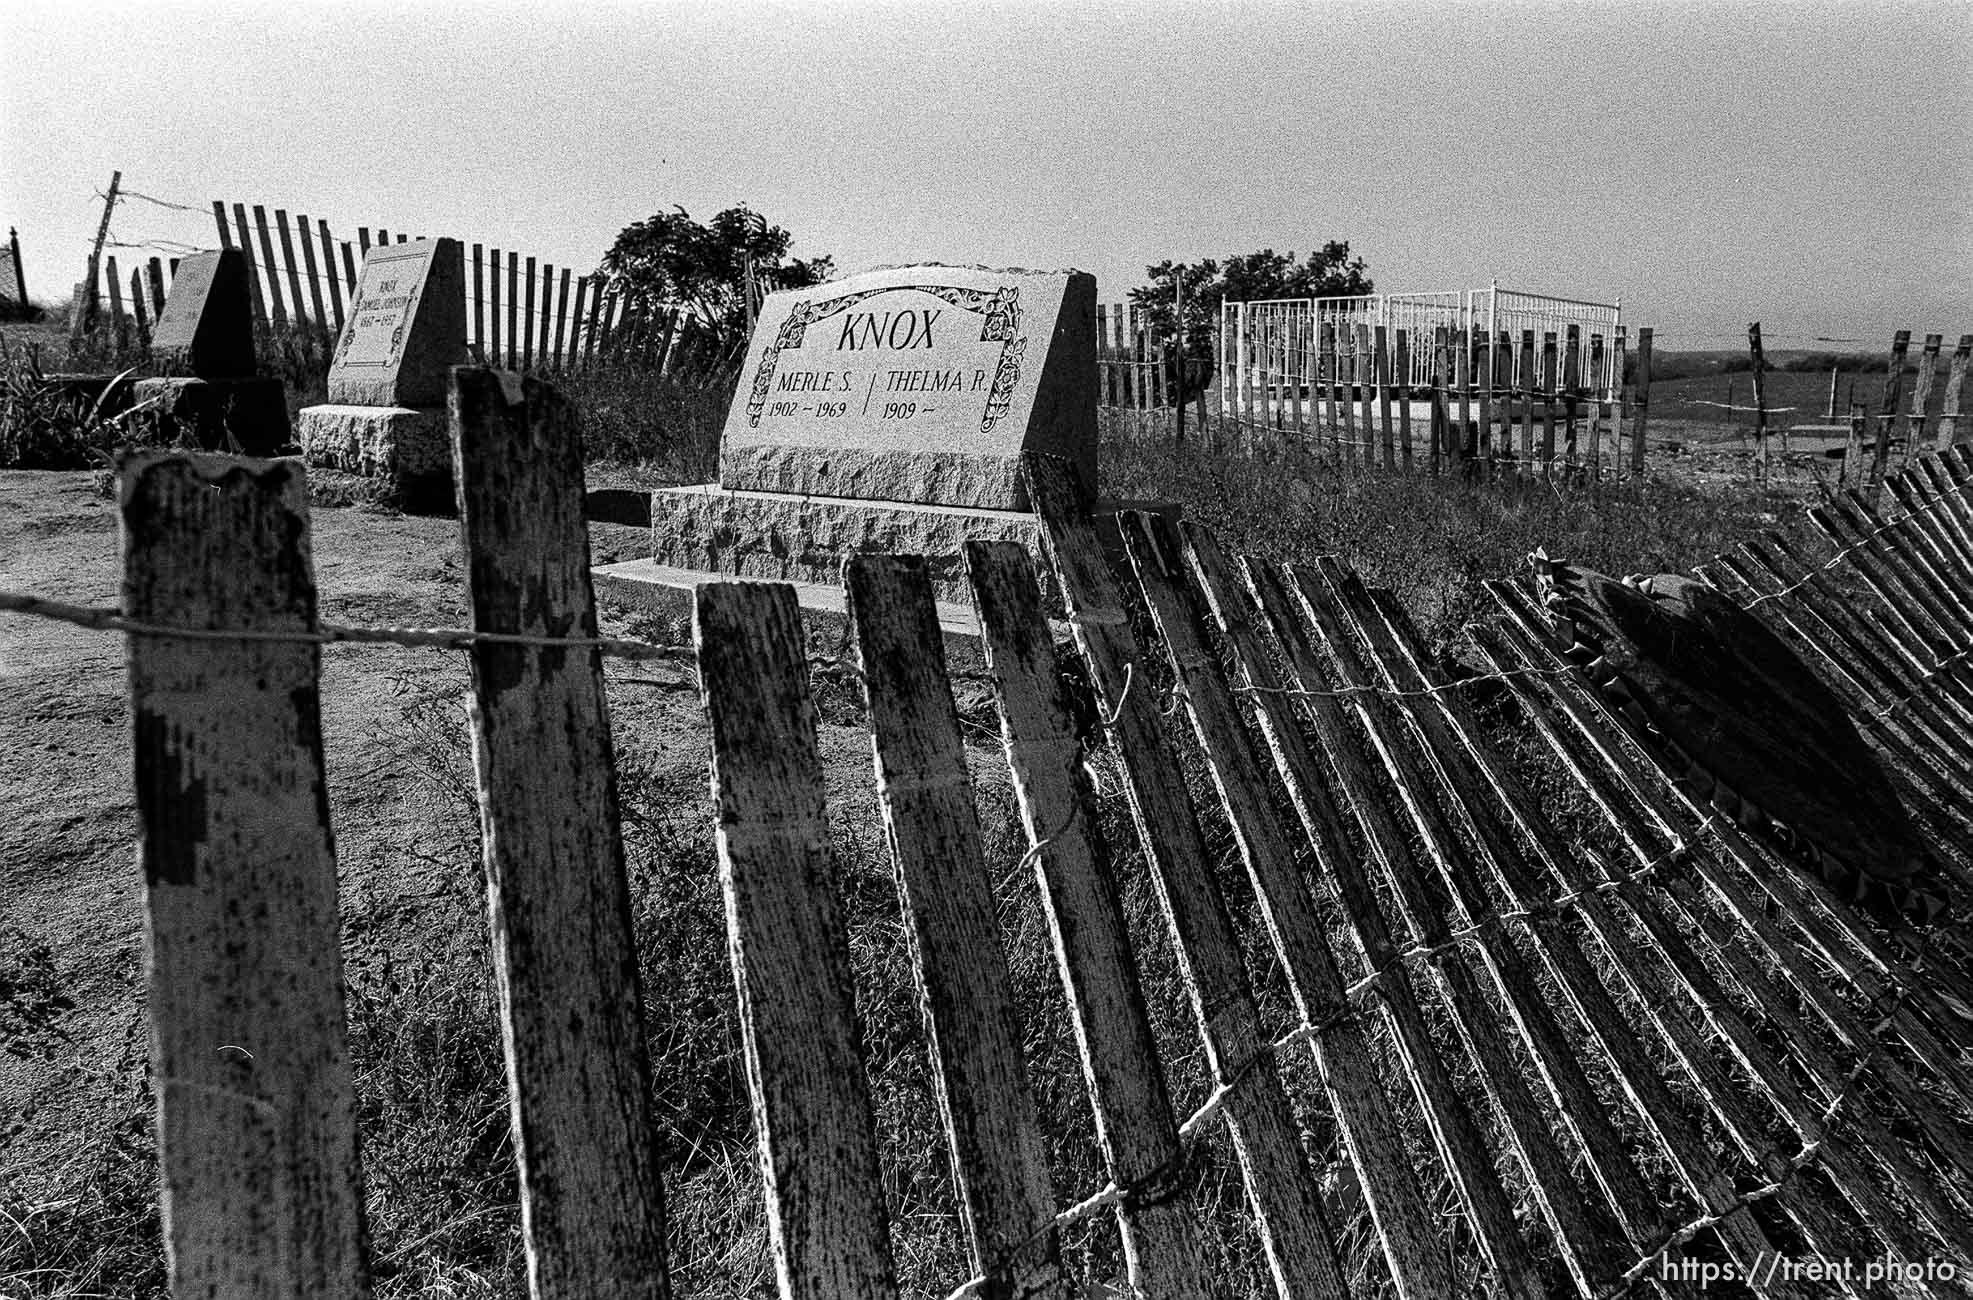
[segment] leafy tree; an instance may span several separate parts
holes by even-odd
[[[709,342],[721,353],[736,353],[743,346],[751,310],[761,294],[774,290],[806,287],[826,280],[835,270],[831,257],[789,258],[793,236],[743,204],[723,211],[704,224],[693,220],[681,206],[625,227],[602,260],[600,272],[608,286],[627,295],[634,310],[681,306],[704,329]],[[746,302],[747,269],[750,260],[755,284],[755,303]]]
[[[1231,257],[1222,262],[1210,259],[1184,266],[1167,261],[1145,268],[1150,283],[1130,291],[1130,299],[1142,312],[1155,337],[1172,338],[1179,332],[1173,309],[1174,291],[1182,274],[1184,293],[1183,352],[1191,357],[1208,357],[1222,302],[1369,294],[1374,289],[1365,259],[1351,256],[1348,241],[1330,241],[1298,263],[1294,252],[1280,253],[1270,248]]]

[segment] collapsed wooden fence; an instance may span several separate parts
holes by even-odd
[[[1056,1187],[1042,1144],[927,567],[911,557],[862,556],[845,570],[879,785],[973,1268],[954,1295],[1068,1297],[1060,1245],[1069,1223],[1111,1218],[1135,1287],[1160,1298],[1217,1295],[1189,1201],[1188,1152],[1224,1120],[1275,1291],[1287,1298],[1382,1290],[1402,1297],[1693,1294],[1728,1265],[1759,1295],[1821,1296],[1790,1261],[1860,1260],[1842,1294],[1933,1294],[1865,1279],[1862,1260],[1910,1270],[1973,1270],[1973,981],[1962,927],[1890,938],[1702,802],[1570,666],[1524,586],[1494,583],[1500,614],[1471,630],[1484,671],[1454,682],[1395,600],[1333,561],[1298,567],[1228,554],[1206,529],[1133,514],[1122,521],[1131,572],[1113,573],[1065,468],[1042,459],[1029,466],[1047,554],[1126,794],[1215,1086],[1187,1119],[1155,1043],[1120,900],[1124,859],[1101,833],[1078,707],[1027,551],[1006,542],[967,547],[982,644],[1110,1185]],[[126,601],[158,1081],[163,1209],[176,1294],[362,1295],[368,1282],[318,697],[321,643],[353,636],[318,623],[301,470],[293,463],[151,453],[125,467]],[[669,1289],[600,656],[681,651],[599,639],[587,568],[578,446],[546,386],[461,370],[454,438],[473,630],[434,641],[469,653],[494,949],[533,1295],[663,1296]],[[784,1298],[893,1297],[898,1289],[833,867],[802,618],[786,585],[734,581],[699,590],[695,657],[711,729],[719,855],[777,1285]],[[1909,795],[1965,913],[1973,806],[1973,462],[1959,448],[1892,479],[1887,508],[1851,494],[1817,513],[1836,554],[1812,560],[1769,538],[1719,559],[1717,582],[1799,644],[1845,695]],[[1353,1283],[1294,1119],[1286,1060],[1308,1053],[1380,1247]],[[1495,692],[1553,756],[1582,804],[1567,825],[1475,713],[1474,688]],[[1264,1017],[1246,958],[1269,952],[1292,996],[1291,1022]],[[1261,922],[1250,930],[1208,843],[1224,827]]]

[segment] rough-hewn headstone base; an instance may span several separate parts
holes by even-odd
[[[727,488],[904,503],[964,503],[967,508],[1025,512],[1029,503],[1020,477],[1018,457],[950,452],[774,445],[724,447],[720,463],[720,483]],[[1095,479],[1095,451],[1092,443],[1077,468],[1092,489]]]
[[[444,407],[413,408],[342,405],[303,407],[297,418],[297,437],[307,463],[393,479],[405,512],[416,514],[450,514],[454,508],[448,413]]]
[[[135,384],[130,421],[142,441],[157,445],[193,445],[203,450],[232,452],[257,457],[278,456],[294,442],[284,385],[279,378],[212,379],[173,377],[142,379]]]
[[[843,558],[860,553],[916,554],[931,557],[934,584],[939,600],[969,601],[960,554],[967,539],[1014,540],[1033,547],[1040,542],[1036,518],[1028,513],[732,490],[713,485],[661,489],[652,496],[652,557],[658,565],[730,575],[801,582],[839,583]]]
[[[720,575],[839,585],[842,561],[850,555],[869,553],[916,554],[929,558],[936,599],[971,605],[963,564],[963,546],[967,540],[1012,540],[1040,552],[1039,522],[1032,513],[736,490],[714,484],[661,489],[652,495],[652,559],[657,566]],[[1149,509],[1177,515],[1172,503],[1112,502],[1097,505],[1099,515],[1122,509]]]

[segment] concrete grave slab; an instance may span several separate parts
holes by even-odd
[[[179,261],[165,304],[151,333],[153,355],[170,368],[187,370],[194,377],[209,379],[234,379],[254,376],[256,369],[249,273],[244,255],[236,248],[189,255]]]
[[[726,488],[1000,510],[1028,509],[1018,470],[1021,452],[1038,449],[1072,459],[1093,492],[1095,483],[1095,279],[1087,274],[923,265],[871,271],[812,288],[769,295],[763,304],[722,441],[719,484]]]

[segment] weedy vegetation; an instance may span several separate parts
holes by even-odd
[[[400,679],[395,717],[371,742],[394,761],[424,812],[423,832],[403,845],[406,871],[422,871],[430,890],[347,926],[347,1007],[379,1297],[518,1297],[526,1294],[515,1169],[486,926],[462,670]],[[1707,487],[1654,480],[1602,488],[1486,483],[1351,468],[1277,445],[1224,453],[1110,432],[1100,454],[1108,496],[1172,500],[1234,549],[1294,562],[1333,553],[1402,597],[1437,650],[1457,657],[1462,626],[1490,609],[1481,581],[1520,575],[1537,546],[1613,573],[1690,567],[1761,527],[1798,527],[1790,498],[1746,482]],[[703,763],[676,754],[696,715],[692,697],[612,686],[617,770],[677,1295],[768,1295],[772,1282]],[[855,690],[825,691],[825,745],[835,732],[831,825],[901,1275],[907,1294],[945,1294],[969,1275],[889,855],[876,810]],[[137,1013],[123,1057],[100,1069],[101,1122],[78,1134],[69,1167],[40,1180],[60,1195],[0,1200],[0,1293],[10,1297],[163,1296],[149,1085]],[[1006,951],[1025,1023],[1026,1051],[1064,1205],[1105,1184],[1071,1031],[990,705],[974,700],[963,711]],[[591,469],[651,484],[710,480],[730,388],[605,367],[560,378],[581,411]],[[1197,1037],[1111,756],[1097,753],[1104,829],[1117,861],[1158,1035],[1181,1114],[1210,1091]],[[1283,1064],[1349,1275],[1370,1296],[1388,1287],[1375,1232],[1306,1053]],[[1231,1145],[1216,1127],[1185,1171],[1215,1269],[1233,1295],[1269,1294]],[[95,453],[106,434],[79,414],[52,411],[33,357],[7,354],[0,465],[59,464],[70,447]],[[68,1002],[48,953],[0,935],[0,1040],[13,1053],[58,1052]],[[1097,1295],[1124,1267],[1106,1218],[1067,1234],[1068,1266]],[[1207,817],[1224,888],[1248,936],[1263,932],[1227,827]],[[1290,1023],[1290,999],[1273,960],[1257,943],[1248,960],[1269,1023]],[[1424,1192],[1459,1232],[1454,1189],[1436,1174]],[[1453,1256],[1478,1294],[1477,1251],[1453,1243]],[[1571,783],[1556,780],[1554,816],[1569,825]],[[1538,777],[1541,757],[1525,739],[1507,743]],[[347,500],[377,508],[389,503],[346,487]],[[1451,1045],[1454,1030],[1437,1014],[1431,1029]],[[1198,806],[1217,807],[1196,771]]]

